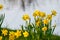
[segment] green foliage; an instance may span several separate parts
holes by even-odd
[[[0,36],[1,34],[1,26],[5,17],[5,14],[0,14]]]

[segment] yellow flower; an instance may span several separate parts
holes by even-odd
[[[15,38],[15,34],[13,33],[16,33],[12,31],[10,32],[9,33],[9,40],[14,40]]]
[[[52,10],[52,15],[56,16],[57,12],[54,10]]]
[[[43,27],[42,30],[43,31],[47,31],[47,27]]]
[[[6,36],[8,32],[8,30],[4,29],[2,30],[1,30],[3,35]]]
[[[38,10],[35,10],[33,14],[34,17],[38,16],[45,17],[46,16],[45,12],[42,12]]]
[[[16,38],[17,38],[22,35],[20,30],[16,30],[18,31],[16,32],[15,33]]]
[[[40,21],[38,21],[37,23],[36,21],[36,26],[39,26],[40,25]]]
[[[14,38],[10,38],[12,39],[8,39],[10,40],[14,40]]]
[[[2,10],[3,9],[3,5],[1,3],[0,5],[0,10]]]
[[[40,16],[43,17],[47,16],[46,15],[45,12],[40,12]]]
[[[2,40],[2,36],[0,36],[0,40]]]
[[[48,24],[48,20],[46,19],[44,19],[43,22],[44,24]]]
[[[52,19],[52,15],[48,14],[50,15],[47,15],[47,19],[50,20]]]
[[[30,19],[30,18],[28,14],[24,14],[26,15],[23,15],[22,19],[23,17],[23,21],[24,19],[25,21]]]
[[[10,31],[9,34],[9,36],[16,35],[14,33],[16,32]]]
[[[24,37],[28,37],[29,35],[30,34],[26,31],[23,33]]]
[[[35,10],[33,14],[34,18],[35,17],[40,15],[40,11],[39,10]]]
[[[36,26],[39,26],[40,24],[40,19],[37,19],[36,22]]]

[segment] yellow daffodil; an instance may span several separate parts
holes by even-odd
[[[38,16],[45,17],[46,16],[45,12],[42,12],[38,10],[35,10],[33,14],[34,17]]]
[[[6,36],[8,32],[8,30],[4,29],[3,28],[2,33],[5,37]]]
[[[0,10],[2,10],[3,9],[3,5],[1,3],[0,5]]]
[[[47,27],[43,27],[42,30],[43,31],[47,31]]]
[[[15,38],[15,34],[14,33],[16,32],[11,31],[9,34],[9,40],[14,40]]]
[[[39,26],[40,24],[40,19],[37,19],[36,22],[36,26]]]
[[[15,33],[16,38],[17,38],[22,35],[20,30],[16,30],[18,31],[16,32]]]
[[[37,23],[36,21],[36,26],[39,26],[40,24],[39,20]]]
[[[8,39],[11,40],[16,40],[14,38],[10,38],[12,39]]]
[[[39,10],[35,10],[33,14],[34,18],[35,17],[40,15],[40,11]]]
[[[48,20],[46,19],[44,19],[43,22],[44,24],[48,24]]]
[[[40,12],[40,16],[43,17],[47,16],[46,15],[45,12]]]
[[[30,34],[26,31],[23,33],[24,37],[28,37],[29,35]]]
[[[0,40],[2,40],[2,36],[0,36]]]
[[[9,37],[9,40],[15,40],[15,38]]]
[[[52,10],[52,15],[56,16],[57,12],[54,10]]]
[[[47,15],[47,19],[50,20],[52,19],[52,15],[48,14],[50,15]]]
[[[26,15],[23,15],[22,19],[23,17],[23,21],[24,19],[25,21],[30,19],[30,18],[28,14],[24,14]]]
[[[10,36],[15,35],[14,33],[16,33],[12,31],[10,32],[9,33]]]

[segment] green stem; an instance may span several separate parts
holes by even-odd
[[[35,38],[35,28],[34,30],[34,40]]]
[[[51,24],[52,20],[50,20],[50,33],[51,35],[52,27],[51,29]]]
[[[47,39],[49,40],[49,38]]]
[[[28,25],[28,21],[26,21],[26,25]]]
[[[30,18],[29,23],[30,25],[31,20]]]
[[[1,35],[1,24],[0,26],[0,37]]]
[[[27,38],[24,39],[27,40]]]
[[[54,26],[52,33],[53,35],[53,33],[55,29],[55,28]]]
[[[45,32],[44,30],[44,36],[45,34],[46,30]]]
[[[23,25],[21,27],[23,32],[23,29],[24,31]]]

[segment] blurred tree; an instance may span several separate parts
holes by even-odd
[[[26,0],[28,1],[24,0],[21,0],[22,4],[22,7],[25,12],[25,2],[27,2],[27,4],[29,7],[32,2],[33,4],[33,8],[35,6],[35,2],[37,6],[38,4],[36,0]]]

